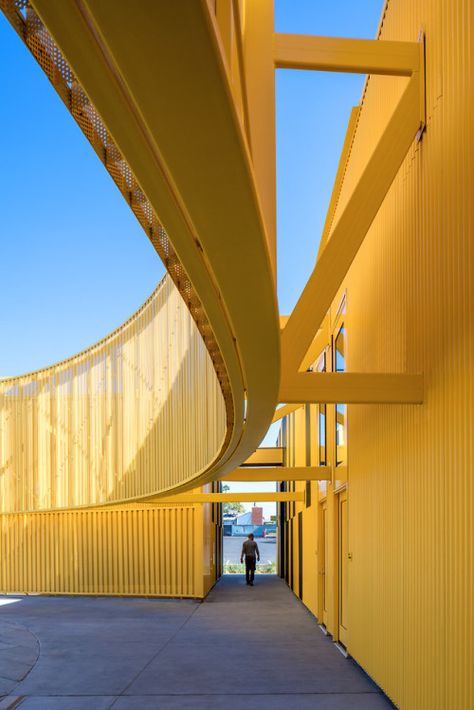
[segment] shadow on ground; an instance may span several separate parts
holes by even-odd
[[[355,663],[344,658],[319,629],[316,621],[277,576],[258,576],[255,587],[248,587],[240,574],[223,577],[203,603],[190,600],[157,600],[137,598],[79,597],[24,597],[17,603],[0,607],[0,630],[18,628],[17,660],[22,666],[23,675],[13,678],[11,687],[3,686],[3,693],[22,710],[107,710],[147,710],[152,708],[190,710],[244,710],[282,710],[286,708],[336,710],[370,710],[392,706]],[[8,666],[0,651],[0,678]],[[37,662],[34,653],[37,638],[41,649]],[[20,658],[22,646],[26,657]]]

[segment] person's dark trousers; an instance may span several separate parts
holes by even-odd
[[[256,557],[247,555],[245,557],[246,576],[246,580],[247,584],[253,584],[256,565]]]

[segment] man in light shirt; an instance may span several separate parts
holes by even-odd
[[[240,561],[242,564],[245,556],[246,580],[247,585],[253,586],[254,582],[254,577],[256,565],[256,561],[260,559],[259,549],[257,544],[254,540],[254,536],[251,532],[243,543]]]

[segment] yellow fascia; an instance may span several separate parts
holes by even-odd
[[[293,311],[282,329],[281,343],[282,363],[279,401],[284,403],[319,402],[420,402],[423,398],[423,380],[420,375],[347,373],[305,373],[317,347],[313,347],[319,329],[414,139],[423,129],[425,119],[424,100],[424,42],[391,42],[274,34],[274,59],[276,67],[408,76],[408,84],[391,118],[329,239],[328,235],[343,177],[345,158],[341,160],[325,227],[327,232],[314,269]],[[358,115],[353,110],[344,147],[348,155]]]
[[[332,480],[332,468],[328,466],[302,467],[255,467],[239,468],[225,476],[220,480],[227,481],[255,482],[266,481],[328,481]]]
[[[304,501],[304,492],[246,492],[242,493],[184,493],[160,499],[156,502],[177,505],[175,504],[214,503],[243,502],[300,502]]]
[[[277,466],[283,464],[284,453],[284,449],[280,447],[260,447],[241,465],[246,466]]]

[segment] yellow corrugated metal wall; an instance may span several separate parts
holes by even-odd
[[[109,504],[149,495],[185,481],[208,467],[220,452],[226,433],[225,405],[210,356],[185,303],[170,278],[166,276],[146,303],[124,324],[101,342],[65,361],[34,373],[0,381],[0,511],[19,512]]]
[[[203,535],[215,537],[214,526],[208,511],[203,511],[201,506],[168,507],[151,505],[129,505],[104,509],[18,514],[0,514],[0,593],[28,593],[202,597],[215,580],[215,570],[203,556]],[[211,543],[206,549],[211,562],[215,556]]]
[[[412,710],[469,710],[474,707],[473,655],[474,633],[474,475],[473,458],[474,338],[473,171],[474,167],[473,4],[469,1],[389,0],[381,28],[381,39],[416,40],[421,28],[426,34],[427,83],[427,129],[421,144],[414,143],[346,279],[347,299],[347,370],[367,372],[424,372],[427,394],[423,405],[349,405],[348,410],[348,454],[347,481],[349,516],[348,650],[400,708]],[[368,81],[338,209],[340,213],[403,88],[404,80],[373,76]],[[338,638],[337,503],[334,486],[329,484],[327,496],[329,511],[329,630]],[[298,441],[304,437],[303,421],[292,414]],[[320,597],[307,597],[310,608],[320,614]],[[334,413],[328,412],[328,435],[334,424]],[[313,515],[318,522],[321,509],[313,502]],[[305,580],[314,573],[305,565]],[[314,540],[312,552],[321,552]],[[309,585],[304,581],[303,600]]]

